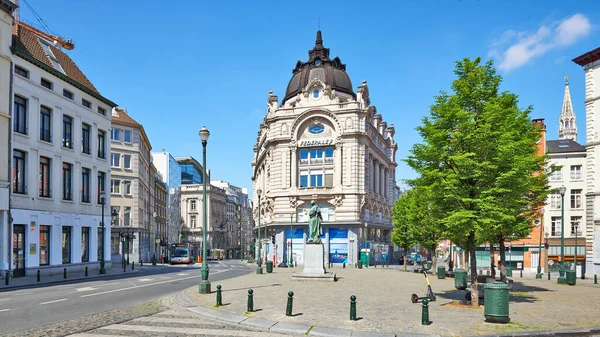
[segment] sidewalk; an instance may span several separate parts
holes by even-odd
[[[66,280],[64,276],[63,272],[56,273],[52,275],[41,275],[39,283],[36,276],[30,276],[14,278],[9,278],[9,285],[5,284],[4,274],[0,282],[0,292],[31,287],[41,287],[53,284],[55,284],[78,281],[85,279],[93,279],[117,275],[125,275],[139,272],[140,266],[136,264],[133,271],[130,264],[127,268],[125,273],[121,267],[120,269],[120,264],[113,264],[113,268],[106,268],[106,274],[98,274],[98,268],[90,269],[88,271],[88,276],[85,276],[85,271],[81,272],[68,272]]]
[[[292,273],[301,272],[301,268],[275,268],[273,274],[252,274],[213,283],[212,288],[215,292],[217,284],[222,285],[223,307],[215,307],[215,294],[199,295],[197,287],[190,288],[178,295],[178,302],[192,312],[205,316],[243,325],[258,327],[271,331],[327,336],[381,336],[424,335],[458,336],[477,335],[510,335],[516,333],[551,336],[568,330],[582,336],[600,332],[600,285],[593,285],[593,279],[579,280],[576,286],[558,285],[553,274],[551,280],[535,280],[535,275],[524,274],[524,279],[517,273],[510,294],[510,324],[493,324],[485,322],[482,299],[480,309],[465,304],[465,292],[454,289],[454,278],[439,279],[435,276],[428,276],[438,300],[429,304],[429,317],[432,325],[421,325],[422,304],[412,304],[409,297],[413,292],[423,297],[427,291],[423,275],[390,268],[347,269],[335,268],[328,270],[337,273],[338,282],[327,282],[291,281]],[[357,296],[357,321],[349,321],[350,295]],[[293,317],[285,316],[288,291],[293,291]],[[253,288],[254,312],[246,313],[248,288]]]

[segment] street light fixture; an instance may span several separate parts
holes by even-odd
[[[574,224],[575,236],[575,246],[574,259],[574,263],[572,269],[575,270],[575,274],[577,270],[577,252],[578,246],[577,248],[578,230],[579,225],[577,222]]]
[[[199,133],[203,149],[203,177],[202,181],[203,185],[203,239],[202,243],[203,249],[202,265],[201,270],[201,281],[199,291],[202,294],[211,294],[211,285],[208,279],[209,273],[209,269],[207,261],[207,248],[206,244],[207,238],[207,214],[206,185],[207,176],[206,172],[207,168],[206,163],[206,147],[207,143],[210,133],[208,129],[203,126]]]
[[[258,198],[258,230],[257,228],[258,236],[258,254],[257,265],[256,274],[262,274],[263,272],[261,264],[261,248],[262,246],[260,236],[260,220],[261,216],[260,207],[262,190],[260,188],[256,191]]]
[[[157,225],[156,216],[157,218],[157,213],[155,212],[153,212],[153,218],[154,222],[153,231],[154,232],[152,237],[153,239],[152,247],[153,251],[152,264],[154,267],[156,264],[156,239]]]
[[[290,238],[289,257],[289,267],[292,268],[293,266],[293,257],[292,253],[293,249],[293,219],[294,213],[291,213],[290,216]]]
[[[543,225],[542,227],[543,221],[543,216],[545,211],[544,208],[541,208],[539,214],[540,212],[541,219],[535,219],[534,223],[539,229],[540,234],[538,257],[538,264],[537,268],[536,279],[540,279],[542,278],[541,269],[541,264],[542,244],[542,239]]]
[[[558,281],[557,279],[558,284],[565,284],[566,282],[565,276],[564,261],[565,257],[564,256],[564,229],[565,225],[564,216],[564,196],[566,192],[567,188],[563,184],[558,190],[561,196],[561,263],[559,269],[559,276]]]
[[[101,190],[100,194],[101,214],[101,219],[102,237],[101,248],[100,265],[99,274],[106,274],[104,257],[105,253],[104,254],[105,232],[104,212],[105,200],[105,191]]]
[[[368,224],[369,223],[365,222],[365,229],[364,244],[365,254],[365,258],[366,264],[365,262],[365,267],[368,267],[370,260],[368,254],[367,246],[368,232]]]

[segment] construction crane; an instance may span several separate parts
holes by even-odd
[[[59,45],[68,50],[74,49],[74,45],[71,39],[64,39],[58,36],[52,35],[42,31],[20,20],[19,4],[19,0],[14,0],[15,4],[17,5],[17,9],[14,14],[15,18],[15,24],[19,26],[52,43],[55,45]],[[42,20],[38,15],[38,21]],[[38,14],[33,11],[34,15]]]

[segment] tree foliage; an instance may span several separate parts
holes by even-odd
[[[436,208],[436,214],[441,224],[444,236],[469,251],[471,260],[471,283],[477,285],[475,248],[480,244],[490,241],[497,242],[502,237],[526,235],[529,221],[537,207],[543,204],[548,191],[547,178],[543,170],[546,158],[536,154],[536,143],[541,137],[540,131],[530,119],[531,107],[519,109],[517,95],[499,91],[501,77],[496,74],[492,60],[482,64],[480,57],[472,60],[466,58],[456,63],[455,78],[451,86],[452,94],[442,92],[437,96],[428,116],[424,117],[417,130],[423,139],[422,143],[414,145],[406,162],[420,175],[410,183],[418,188],[428,187],[430,201]],[[473,296],[475,304],[478,296]]]

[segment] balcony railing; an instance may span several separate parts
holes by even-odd
[[[42,140],[48,142],[52,142],[52,140],[51,131],[49,130],[40,129],[40,140]]]

